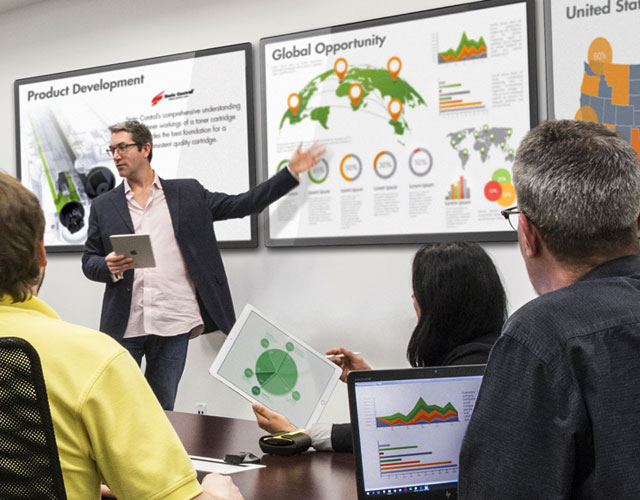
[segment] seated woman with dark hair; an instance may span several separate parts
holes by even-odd
[[[407,358],[412,367],[482,364],[486,363],[492,346],[499,335],[507,316],[506,295],[496,268],[491,259],[479,245],[465,242],[430,243],[419,249],[414,258],[412,270],[413,301],[418,320],[407,347]],[[351,424],[319,424],[312,425],[310,432],[313,447],[319,450],[352,451]],[[284,416],[259,404],[252,405],[259,427],[270,433],[298,430]],[[332,361],[342,368],[341,380],[345,381],[349,371],[371,369],[370,365],[361,357],[344,348],[334,348],[326,352]],[[344,357],[334,357],[339,354]]]

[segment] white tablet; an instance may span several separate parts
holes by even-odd
[[[121,254],[134,260],[134,268],[150,268],[156,266],[149,234],[126,234],[124,235],[112,235],[110,238],[113,249],[117,254]]]
[[[307,428],[317,421],[340,376],[341,369],[322,355],[297,338],[287,333],[250,305],[247,305],[241,313],[208,372],[215,377],[250,401],[259,403],[286,416],[292,424],[300,428]]]

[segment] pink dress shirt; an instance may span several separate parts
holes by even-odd
[[[174,234],[171,218],[162,186],[156,173],[151,189],[151,194],[145,207],[140,206],[133,198],[134,194],[125,178],[124,183],[125,194],[135,233],[145,233],[150,235],[156,264],[155,268],[134,269],[132,299],[128,323],[123,338],[128,338],[146,335],[172,336],[189,332],[194,336],[203,332],[204,327],[196,297],[195,287],[188,273]]]

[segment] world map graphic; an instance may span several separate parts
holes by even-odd
[[[384,120],[392,129],[394,134],[402,135],[410,129],[403,112],[394,120],[387,110],[387,101],[398,99],[402,105],[402,109],[426,106],[424,99],[409,83],[400,78],[394,79],[388,70],[369,66],[353,66],[345,74],[341,80],[333,69],[327,71],[315,77],[298,92],[299,105],[295,111],[290,108],[285,111],[280,122],[280,130],[287,123],[295,125],[307,120],[315,121],[328,131],[333,116],[339,111],[366,112],[373,118]],[[361,87],[361,96],[357,101],[350,99],[349,90],[355,83]],[[323,105],[311,105],[319,102]]]

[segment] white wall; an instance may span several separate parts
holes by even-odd
[[[249,41],[254,44],[255,74],[258,75],[258,41],[262,37],[450,5],[457,2],[442,0],[405,0],[401,2],[373,2],[369,0],[325,0],[321,2],[302,2],[294,0],[249,0],[237,1],[205,0],[137,0],[51,0],[0,14],[0,149],[3,161],[0,167],[15,175],[15,140],[13,83],[15,79]],[[237,312],[248,302],[269,314],[274,321],[321,351],[339,345],[362,351],[373,366],[381,368],[407,365],[403,351],[416,320],[411,302],[410,261],[418,245],[284,249],[267,249],[261,243],[259,249],[222,251]],[[207,370],[224,338],[221,334],[211,334],[192,341],[176,404],[176,410],[194,412],[196,402],[206,402],[209,414],[253,418],[247,402],[208,376]],[[103,285],[86,280],[81,271],[80,254],[50,254],[47,276],[40,295],[67,321],[98,328]],[[511,312],[534,297],[515,242],[484,245],[498,266],[507,290]],[[346,390],[341,383],[330,401],[322,419],[343,420],[348,417]],[[541,1],[538,7],[539,95],[543,93]],[[256,76],[256,110],[260,107]],[[259,162],[258,177],[263,173]],[[264,230],[260,223],[260,239]]]

